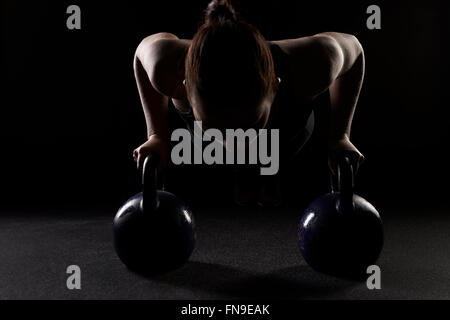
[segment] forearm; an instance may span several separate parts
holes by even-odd
[[[362,47],[360,52],[350,69],[333,81],[330,87],[331,109],[329,139],[330,142],[338,140],[344,137],[350,138],[351,125],[353,117],[358,100],[363,81],[365,69],[365,64],[364,53]]]
[[[147,138],[150,138],[151,136],[156,134],[166,139],[168,135],[167,108],[168,110],[168,97],[162,94],[155,89],[152,84],[145,69],[137,56],[134,61],[134,71],[140,98],[145,117],[147,129]]]

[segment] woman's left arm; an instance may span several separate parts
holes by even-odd
[[[329,154],[329,166],[333,173],[335,173],[337,158],[343,154],[348,155],[356,171],[364,158],[364,157],[350,141],[351,124],[359,96],[363,81],[365,69],[365,61],[364,52],[361,44],[355,36],[347,34],[330,32],[316,35],[315,37],[320,37],[320,42],[324,47],[330,60],[330,84],[329,88],[331,103],[330,125],[328,142]]]

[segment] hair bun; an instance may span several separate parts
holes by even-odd
[[[229,0],[212,0],[209,4],[206,10],[205,18],[205,22],[208,23],[220,22],[225,20],[229,20],[236,21],[237,19],[236,13]]]

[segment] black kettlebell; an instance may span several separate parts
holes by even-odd
[[[364,277],[368,266],[376,263],[381,252],[383,244],[383,226],[379,213],[368,201],[353,193],[354,185],[353,169],[347,156],[338,160],[337,181],[337,191],[334,187],[335,182],[332,176],[331,192],[320,197],[311,203],[305,211],[300,221],[298,233],[299,239],[298,244],[302,255],[308,264],[317,271],[336,276],[350,278],[359,278]]]
[[[182,266],[189,258],[194,248],[195,242],[195,236],[193,215],[189,207],[174,195],[164,191],[158,191],[156,184],[156,173],[157,155],[152,153],[144,161],[142,177],[143,191],[130,198],[127,202],[120,207],[113,221],[113,237],[115,250],[123,263],[131,270],[142,274],[151,275],[170,271]]]

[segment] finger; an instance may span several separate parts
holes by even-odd
[[[355,174],[359,171],[364,160],[364,158],[361,154],[357,154],[354,162]]]
[[[136,164],[138,171],[141,167],[141,157],[138,153],[136,161]]]
[[[358,160],[358,166],[357,168],[359,169],[361,167],[365,160],[365,157],[362,155],[361,155]]]
[[[360,159],[359,160],[360,165],[362,165],[365,161],[366,159],[364,155],[361,155]]]
[[[350,165],[352,166],[354,170],[357,170],[359,159],[359,154],[355,152],[352,150],[347,150],[343,152],[342,153],[340,158],[343,159],[345,156],[350,161]]]
[[[359,167],[359,159],[360,157],[358,153],[353,152],[350,158],[351,164],[354,170],[355,175],[358,171]]]
[[[334,160],[331,158],[329,158],[328,165],[330,171],[333,176],[335,176],[337,171],[336,165]]]
[[[336,176],[336,169],[332,166],[334,165],[330,165],[329,167],[330,171],[333,176]]]
[[[141,155],[139,157],[139,162],[138,160],[139,165],[138,169],[142,170],[144,165],[145,157]]]

